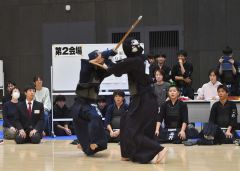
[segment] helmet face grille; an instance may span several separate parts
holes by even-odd
[[[140,42],[137,40],[133,38],[127,38],[123,43],[123,50],[126,56],[129,57],[133,57],[139,55],[141,55],[143,50],[144,49],[140,46]]]

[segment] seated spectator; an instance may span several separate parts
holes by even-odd
[[[191,76],[193,71],[193,67],[191,63],[186,60],[187,56],[187,52],[183,50],[180,50],[177,54],[178,58],[178,62],[177,64],[173,66],[171,74],[172,75],[172,79],[180,90],[181,94],[181,96],[186,96],[192,99],[194,99],[194,91],[192,87],[191,88],[192,83],[192,79]]]
[[[150,75],[150,76],[154,82],[154,76],[155,62],[156,64],[155,60],[155,56],[152,54],[148,54],[144,56],[145,58],[145,73],[149,75]]]
[[[120,119],[123,114],[127,111],[128,107],[129,106],[125,103],[124,96],[125,98],[125,94],[123,91],[119,90],[115,91],[114,91],[113,95],[114,99],[114,104],[110,105],[107,110],[105,118],[105,126],[107,130],[107,134],[109,142],[119,142],[120,140]]]
[[[233,53],[231,48],[227,46],[223,51],[223,55],[219,60],[219,64],[218,66],[220,78],[221,83],[224,84],[228,87],[230,96],[237,96],[238,94],[239,83],[238,82],[238,78],[237,78],[239,74],[237,73],[239,72],[238,69],[239,65],[237,61],[234,58]]]
[[[11,94],[13,89],[15,88],[16,84],[16,83],[12,81],[8,81],[6,85],[6,90],[5,95],[2,100],[2,104],[3,104],[11,100],[12,98]]]
[[[35,96],[35,86],[31,84],[25,87],[24,91],[26,96],[26,100],[23,102],[19,103],[17,107],[17,111],[15,121],[15,125],[18,131],[15,140],[17,144],[31,143],[35,144],[39,144],[41,140],[42,136],[44,120],[44,109],[43,104],[34,100]]]
[[[153,86],[154,88],[154,92],[157,97],[157,100],[159,108],[160,108],[160,107],[166,100],[167,96],[167,92],[170,85],[170,83],[164,81],[164,77],[165,75],[163,70],[156,70],[155,73],[156,84],[155,82]]]
[[[41,76],[37,75],[33,77],[33,80],[35,85],[36,91],[35,96],[35,100],[39,102],[43,103],[44,107],[44,130],[50,134],[51,130],[50,129],[49,116],[50,118],[51,103],[49,89],[47,87],[43,87],[43,80]],[[45,135],[45,132],[44,133]]]
[[[12,91],[11,95],[12,99],[4,104],[3,109],[3,130],[4,138],[7,139],[15,139],[16,133],[17,131],[15,127],[15,123],[14,123],[17,111],[18,100],[20,96],[20,92],[18,88],[16,87],[12,89]]]
[[[69,112],[70,112],[68,108],[65,103],[66,99],[65,96],[61,95],[57,95],[59,96],[56,96],[55,101],[53,108],[53,115],[55,119],[64,118],[71,118]],[[55,135],[60,136],[72,135],[73,129],[69,122],[64,121],[60,121],[58,122],[54,122],[54,131]]]
[[[238,136],[235,131],[235,130],[237,126],[237,114],[238,114],[236,105],[233,101],[228,101],[228,95],[229,91],[227,87],[224,85],[220,85],[217,89],[218,94],[219,98],[220,98],[218,102],[214,103],[211,109],[209,121],[209,123],[205,125],[203,130],[200,134],[200,135],[202,139],[198,141],[199,146],[200,145],[204,145],[223,144],[232,144],[235,138],[238,138]]]
[[[105,118],[105,116],[107,109],[108,105],[107,107],[107,102],[105,96],[98,96],[97,99],[97,107],[101,113],[102,117]]]
[[[222,84],[218,81],[217,82],[218,74],[217,70],[213,69],[211,70],[210,70],[208,75],[210,80],[209,82],[204,84],[200,90],[199,92],[198,90],[198,94],[197,99],[200,100],[215,100],[219,99],[217,91],[218,86]]]
[[[6,90],[5,95],[2,100],[2,104],[3,104],[11,100],[12,98],[12,94],[11,94],[13,89],[16,87],[16,83],[12,81],[8,81],[7,84],[7,89],[6,87],[7,92]],[[18,101],[24,101],[25,98],[23,94],[20,93],[20,97],[19,97]]]
[[[164,81],[168,82],[170,81],[171,69],[171,68],[166,65],[166,55],[164,54],[159,54],[155,56],[155,61],[156,61],[153,65],[152,63],[152,67],[150,69],[150,73],[151,77],[153,77],[154,79],[155,75],[156,70],[163,70],[164,72]]]
[[[169,100],[163,103],[160,109],[160,113],[158,116],[156,125],[155,134],[158,138],[160,142],[170,142],[178,144],[190,137],[191,134],[191,139],[194,135],[197,136],[198,134],[196,130],[197,129],[189,129],[187,128],[188,122],[188,111],[187,104],[179,100],[178,99],[178,98],[180,94],[179,90],[175,85],[171,85],[169,88],[168,92]],[[164,121],[164,127],[162,126],[163,119]]]
[[[148,54],[147,56],[147,60],[150,65],[150,66],[155,63],[155,56],[152,54]]]

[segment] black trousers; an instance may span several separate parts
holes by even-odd
[[[216,132],[214,136],[213,144],[233,144],[233,142],[234,140],[239,138],[239,137],[235,131],[232,131],[233,137],[234,138],[226,138],[225,131],[226,130],[223,130],[219,127],[217,127],[216,130]],[[204,140],[204,138],[205,140],[204,135],[202,130],[199,135],[202,140]]]
[[[142,163],[148,163],[164,148],[153,138],[154,132],[145,131],[150,127],[154,129],[155,123],[154,121],[153,123],[154,117],[158,112],[158,108],[156,98],[152,92],[148,92],[132,97],[129,108],[129,111],[121,116],[120,127],[121,132],[120,135],[120,141],[121,153],[122,157],[131,159],[132,161]]]
[[[54,132],[56,136],[68,136],[68,135],[63,129],[59,128],[56,126],[54,126]],[[73,136],[74,134],[74,130],[72,126],[70,125],[67,127],[71,130],[72,134]]]
[[[186,96],[190,98],[190,99],[194,99],[194,90],[190,85],[186,85],[180,88],[180,89],[183,96]]]
[[[159,142],[162,143],[171,143],[178,144],[183,143],[181,142],[185,140],[181,140],[179,136],[178,135],[180,131],[180,129],[179,128],[173,129],[168,129],[162,128],[161,127],[160,132],[158,137],[156,137]],[[199,132],[194,128],[186,128],[185,132],[186,134],[186,140],[189,139],[198,138],[199,136]]]
[[[101,117],[97,112],[95,107],[91,106],[90,104],[82,103],[78,101],[73,105],[72,109],[73,121],[75,132],[76,135],[82,147],[83,151],[86,155],[93,155],[98,152],[107,149],[107,139]],[[99,147],[94,150],[90,150],[90,144],[97,144],[98,146]]]
[[[26,134],[26,138],[21,137],[18,132],[15,138],[15,142],[18,144],[23,144],[27,143],[38,144],[40,143],[42,138],[42,134],[38,132],[34,135],[31,137],[29,137],[29,135],[30,131],[25,130]]]

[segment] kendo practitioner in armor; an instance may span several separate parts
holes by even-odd
[[[203,131],[200,134],[201,138],[198,142],[199,145],[205,145],[224,144],[232,144],[235,139],[239,138],[236,132],[235,132],[237,125],[237,116],[238,114],[236,105],[233,101],[229,101],[228,99],[228,95],[229,91],[226,85],[219,85],[217,89],[218,94],[219,98],[220,98],[218,102],[214,103],[211,109],[209,121],[208,123],[204,125]]]
[[[99,91],[99,87],[104,78],[110,75],[106,70],[100,67],[94,65],[90,63],[90,60],[95,61],[96,63],[103,64],[105,58],[116,55],[116,54],[113,50],[109,50],[101,52],[96,50],[88,54],[89,60],[81,59],[80,79],[76,89],[76,96],[75,101],[71,109],[75,131],[79,142],[80,143],[78,147],[87,155],[93,155],[97,152],[107,149],[107,139],[104,128],[100,112],[97,107],[96,103],[96,99]],[[110,65],[112,64],[111,60],[105,60],[105,65]]]
[[[152,81],[149,75],[145,74],[145,63],[146,58],[143,54],[143,49],[138,41],[132,38],[127,38],[123,43],[123,51],[127,57],[121,61],[107,68],[106,68],[108,72],[116,76],[120,76],[123,74],[128,74],[129,87],[131,98],[129,108],[125,115],[121,115],[120,128],[121,132],[120,137],[120,143],[122,160],[130,160],[134,162],[145,163],[157,163],[164,162],[167,153],[167,149],[161,146],[154,138],[155,137],[145,133],[148,126],[153,127],[155,126],[153,120],[158,111],[158,107],[156,97],[151,86]],[[152,131],[154,136],[154,129],[153,131]]]
[[[187,104],[178,99],[180,93],[179,89],[175,85],[171,85],[168,90],[168,94],[169,100],[166,101],[161,105],[160,110],[160,114],[158,114],[155,132],[155,134],[160,142],[164,142],[178,144],[182,143],[182,141],[187,139],[188,138],[195,133],[195,139],[198,135],[198,133],[196,129],[188,128],[188,111]],[[164,121],[164,127],[162,126],[163,119]]]

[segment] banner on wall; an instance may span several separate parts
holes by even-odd
[[[88,54],[95,50],[105,51],[104,50],[115,48],[116,44],[52,44],[52,66],[53,70],[52,75],[53,87],[53,91],[74,91],[79,80],[79,76],[81,63],[81,59],[88,59]],[[106,91],[119,89],[128,90],[128,78],[126,74],[121,77],[116,77],[112,75],[104,79],[104,80],[100,86],[100,91]],[[119,47],[117,55],[110,59],[114,62],[126,58],[121,46]]]

